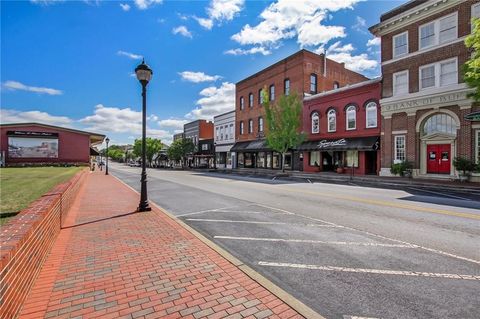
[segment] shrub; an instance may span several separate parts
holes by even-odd
[[[407,172],[409,172],[412,168],[412,164],[406,161],[402,161],[404,162],[392,164],[391,168],[390,170],[392,174],[401,176],[405,176]]]
[[[468,175],[471,172],[478,168],[475,167],[475,163],[469,159],[468,159],[464,157],[455,157],[453,161],[453,165],[457,170],[462,172],[464,176]]]

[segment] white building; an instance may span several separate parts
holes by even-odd
[[[235,153],[230,151],[235,142],[235,110],[231,111],[214,117],[214,136],[215,152],[216,168],[234,168],[232,163],[235,163]]]

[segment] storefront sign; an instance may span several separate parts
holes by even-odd
[[[453,93],[435,96],[425,97],[426,98],[415,99],[403,102],[388,104],[386,103],[382,104],[382,110],[385,111],[391,111],[389,112],[395,111],[418,107],[434,105],[461,101],[467,99],[467,92],[459,92],[457,93]]]
[[[40,137],[47,138],[51,137],[52,138],[56,138],[58,137],[58,133],[44,132],[24,131],[7,131],[7,136],[28,137]]]
[[[330,141],[326,140],[322,140],[318,142],[317,146],[320,150],[321,149],[329,147],[341,146],[345,146],[347,143],[348,142],[344,139],[340,139],[338,140]]]

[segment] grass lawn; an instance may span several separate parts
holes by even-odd
[[[66,181],[83,168],[79,167],[28,167],[26,168],[0,168],[0,212],[3,215],[10,215],[4,213],[11,213],[20,211],[28,206],[32,202],[51,189],[58,184]],[[9,217],[4,218],[0,218],[0,225],[4,224]]]

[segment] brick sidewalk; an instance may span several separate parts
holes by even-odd
[[[169,217],[156,209],[147,213],[135,213],[139,198],[138,194],[111,176],[105,176],[103,172],[96,171],[88,176],[64,222],[64,226],[50,254],[23,307],[20,318],[204,318],[302,318],[299,314]]]

